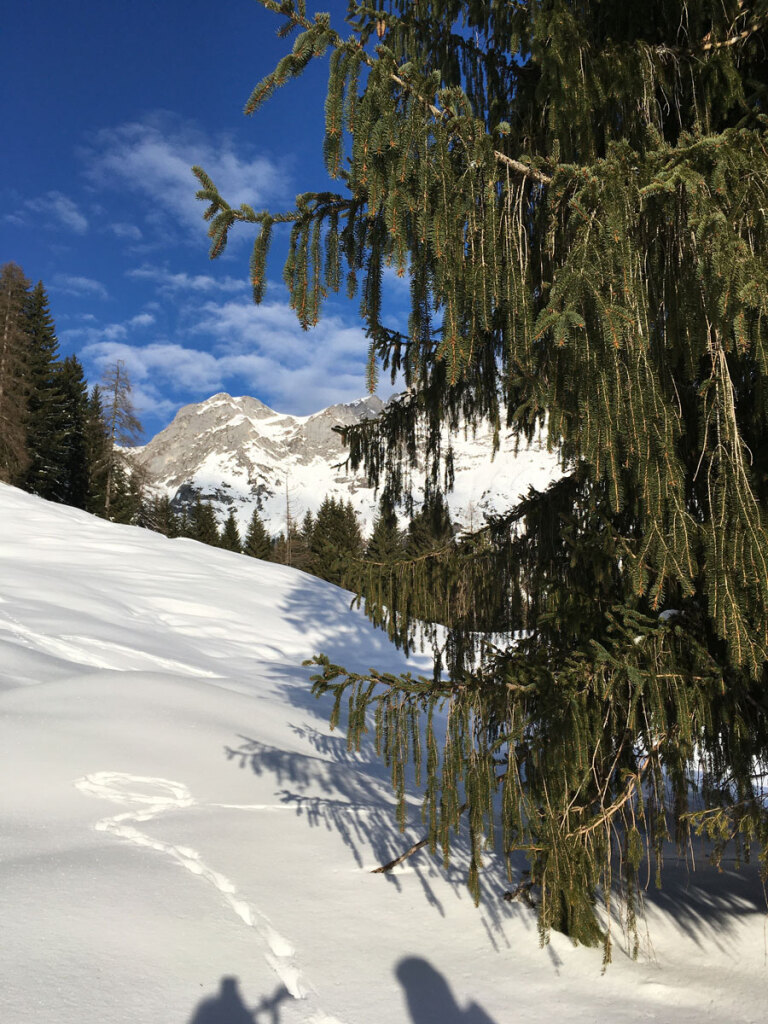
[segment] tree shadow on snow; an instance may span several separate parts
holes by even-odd
[[[412,795],[408,802],[409,827],[401,834],[397,823],[395,799],[390,786],[389,772],[371,748],[348,753],[344,736],[328,736],[305,724],[293,727],[294,733],[307,747],[306,753],[292,752],[266,744],[252,737],[241,735],[237,743],[225,748],[226,756],[242,769],[274,777],[278,800],[291,807],[309,828],[321,828],[340,835],[359,870],[369,870],[393,860],[425,835],[420,816],[421,798]],[[471,899],[465,884],[469,865],[468,835],[465,827],[452,843],[451,866],[447,869],[425,848],[407,860],[403,866],[378,877],[376,881],[402,891],[400,875],[405,871],[417,877],[427,900],[442,917],[446,912],[435,884],[441,881],[440,894],[450,893],[458,900]],[[478,912],[491,945],[497,950],[511,946],[504,929],[504,923],[517,918],[535,932],[535,918],[525,907],[500,900],[509,885],[504,868],[489,855],[483,881],[487,896]]]
[[[218,994],[202,1000],[194,1011],[188,1024],[280,1024],[280,1006],[286,1000],[291,1001],[292,997],[285,986],[279,986],[272,995],[263,997],[257,1005],[250,1008],[246,1006],[240,993],[237,977],[222,977]]]
[[[766,913],[766,893],[758,873],[756,856],[753,863],[744,865],[738,871],[725,860],[719,869],[709,864],[705,851],[698,850],[694,867],[677,858],[673,852],[666,858],[662,876],[663,888],[658,890],[651,882],[642,900],[647,908],[654,908],[666,914],[677,928],[700,947],[713,945],[726,952],[743,918]],[[649,935],[653,941],[653,925]]]
[[[423,958],[409,957],[401,960],[396,969],[396,976],[404,990],[404,994],[412,1024],[495,1024],[491,1017],[478,1005],[472,1000],[464,1010],[458,1005],[448,984],[444,977]]]

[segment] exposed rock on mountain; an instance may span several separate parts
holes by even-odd
[[[254,507],[258,507],[270,533],[284,532],[287,514],[298,522],[308,510],[315,513],[326,495],[351,500],[367,531],[376,512],[377,498],[361,473],[353,474],[342,466],[346,455],[339,434],[332,429],[378,415],[385,406],[377,396],[332,406],[306,418],[277,413],[256,398],[220,393],[201,403],[183,407],[170,425],[142,448],[132,449],[131,456],[143,470],[150,489],[170,495],[177,509],[195,501],[198,494],[213,503],[222,518],[233,503],[241,526],[246,527]],[[477,436],[454,437],[456,488],[448,500],[455,520],[477,526],[484,510],[499,510],[510,506],[530,485],[543,486],[557,474],[556,458],[538,445],[517,454],[503,448],[491,462],[491,445],[488,433],[478,432]]]

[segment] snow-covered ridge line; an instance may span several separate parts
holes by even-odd
[[[302,418],[276,412],[255,398],[218,393],[204,402],[183,407],[169,426],[142,448],[132,449],[130,456],[141,466],[151,488],[181,503],[199,493],[213,503],[222,521],[233,507],[242,530],[246,529],[254,508],[258,508],[270,534],[284,532],[288,512],[299,523],[306,512],[316,513],[325,496],[351,501],[361,520],[364,533],[369,533],[377,510],[377,496],[360,472],[354,474],[339,466],[347,456],[335,427],[349,425],[379,414],[385,406],[375,395],[331,407]],[[453,519],[466,528],[481,524],[483,512],[498,512],[510,507],[531,486],[543,487],[558,474],[556,457],[537,444],[516,454],[511,443],[492,458],[491,430],[480,430],[473,436],[453,435],[456,486],[448,501]]]

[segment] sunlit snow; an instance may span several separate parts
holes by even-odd
[[[633,963],[623,951],[620,925],[615,927],[614,963],[603,976],[599,951],[575,948],[560,934],[540,949],[532,910],[499,898],[510,885],[499,863],[490,857],[485,878],[486,902],[476,910],[463,885],[464,851],[446,872],[424,849],[389,876],[369,872],[422,836],[418,796],[413,794],[410,831],[398,834],[386,772],[369,748],[349,755],[343,736],[327,729],[328,704],[312,698],[302,660],[321,650],[349,668],[403,669],[403,658],[350,606],[349,594],[299,572],[196,544],[108,523],[0,485],[0,753],[3,765],[0,855],[0,1022],[6,1024],[471,1024],[565,1021],[763,1022],[768,1004],[768,952],[763,896],[754,871],[673,870],[663,894],[649,892],[640,958]]]

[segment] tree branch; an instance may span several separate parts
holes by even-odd
[[[494,149],[494,158],[515,173],[530,178],[543,185],[551,184],[552,178],[544,173]],[[432,102],[419,94],[414,87],[392,71],[389,78],[405,91],[409,92],[430,111],[437,120],[451,119],[453,115],[448,111],[435,106]],[[287,10],[276,0],[259,0],[266,8],[289,19],[292,24],[308,31],[316,27],[316,23],[300,15],[296,10]],[[338,49],[350,45],[334,30],[328,28],[330,44]],[[363,51],[363,60],[371,69],[375,63],[374,59],[363,50],[362,44],[358,42],[359,49]]]

